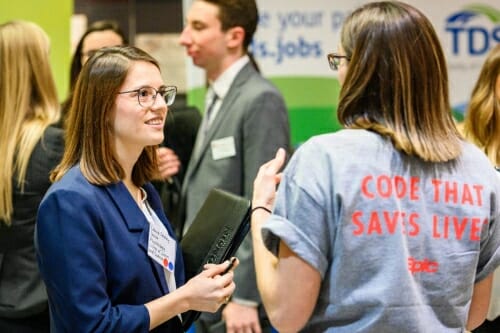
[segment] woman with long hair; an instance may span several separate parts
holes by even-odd
[[[486,57],[481,69],[477,80],[472,92],[470,101],[463,125],[463,129],[465,136],[481,148],[487,155],[493,165],[499,170],[500,164],[500,44],[492,48]],[[500,328],[500,269],[497,269],[494,276],[490,308],[487,317],[488,320],[475,331],[483,333],[490,332],[498,332]]]
[[[46,33],[35,23],[23,21],[12,21],[0,25],[0,230],[0,332],[49,332],[49,322],[47,298],[44,285],[40,276],[36,260],[33,240],[37,208],[50,184],[49,175],[61,158],[63,149],[63,136],[61,130],[53,126],[60,118],[60,109],[49,60],[49,39]]]
[[[258,287],[271,321],[279,332],[425,332],[453,333],[475,328],[484,320],[488,308],[493,272],[500,264],[500,181],[486,156],[474,145],[463,140],[454,123],[449,103],[447,70],[444,55],[436,33],[429,19],[415,7],[398,1],[369,2],[353,11],[344,21],[338,51],[327,56],[331,68],[337,71],[342,86],[337,116],[346,129],[312,138],[296,151],[282,174],[278,172],[286,159],[281,149],[275,159],[262,166],[254,183],[252,231]]]
[[[234,290],[233,272],[224,273],[228,264],[212,265],[186,282],[182,253],[171,226],[164,214],[158,194],[150,182],[158,173],[157,147],[164,139],[163,129],[169,107],[174,101],[177,89],[164,84],[158,62],[144,51],[129,45],[99,49],[85,64],[76,84],[66,130],[66,148],[61,162],[50,176],[54,183],[43,199],[38,212],[36,236],[38,261],[42,275],[47,287],[53,332],[175,332],[182,332],[181,314],[189,310],[213,312],[228,301]]]

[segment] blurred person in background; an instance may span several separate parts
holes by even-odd
[[[64,121],[71,105],[72,95],[79,75],[85,62],[100,48],[105,47],[124,45],[128,44],[128,41],[118,23],[112,20],[100,20],[91,24],[84,33],[77,44],[71,60],[70,70],[69,93],[67,98],[62,105],[62,113],[63,117],[62,121]]]
[[[488,54],[484,62],[473,90],[468,108],[463,125],[463,130],[466,138],[470,140],[484,150],[493,165],[499,170],[500,166],[500,44],[497,44]],[[495,333],[500,332],[500,269],[497,269],[494,276],[490,308],[485,323],[476,329],[473,333]]]
[[[49,59],[50,42],[47,34],[35,23],[24,21],[11,21],[0,25],[0,157],[0,258],[0,332],[30,333],[41,332],[49,332],[49,315],[46,292],[35,257],[34,236],[36,214],[40,201],[50,185],[49,176],[50,172],[59,162],[64,148],[62,130],[54,126],[60,119],[60,108]]]
[[[211,189],[218,188],[251,199],[253,181],[261,164],[272,158],[279,147],[290,149],[290,134],[288,114],[283,97],[276,87],[261,75],[255,67],[248,49],[257,28],[258,10],[255,0],[194,0],[187,14],[186,24],[180,36],[180,43],[184,46],[194,65],[203,69],[209,84],[205,100],[205,109],[182,186],[181,205],[182,217],[176,231],[180,237],[186,232]],[[215,315],[203,313],[196,323],[197,333],[224,330],[228,332],[267,332],[271,330],[256,286],[251,239],[249,234],[239,248],[236,254],[241,263],[234,276],[237,288],[231,301]]]

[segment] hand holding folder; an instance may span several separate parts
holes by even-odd
[[[230,259],[235,253],[248,232],[250,227],[250,210],[251,206],[250,201],[244,198],[219,189],[213,189],[208,195],[204,203],[198,212],[193,222],[187,232],[182,239],[181,244],[185,266],[186,279],[188,280],[202,271],[203,267],[206,263],[213,263],[218,264]],[[195,311],[188,311],[182,315],[184,330],[187,330],[191,325],[199,316],[201,312]]]

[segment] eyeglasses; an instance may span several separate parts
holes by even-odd
[[[347,60],[348,61],[351,59],[345,55],[340,55],[336,53],[329,53],[331,54],[327,54],[327,57],[329,65],[332,70],[338,70],[340,65],[340,60],[343,58]]]
[[[171,106],[175,99],[177,91],[177,87],[171,86],[162,87],[158,90],[152,87],[146,86],[138,89],[120,92],[117,94],[133,93],[133,92],[137,93],[138,101],[141,106],[146,108],[151,107],[154,105],[157,96],[160,94],[165,101],[167,106]]]

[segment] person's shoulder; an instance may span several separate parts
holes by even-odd
[[[34,148],[31,157],[31,163],[38,166],[39,170],[41,166],[51,169],[57,165],[60,161],[62,157],[64,150],[64,135],[62,130],[55,127],[51,126],[47,127]]]
[[[259,73],[254,76],[250,77],[241,84],[240,88],[244,91],[244,95],[247,100],[260,100],[267,104],[273,104],[278,103],[282,108],[286,105],[283,95],[276,85],[268,79],[264,77]]]
[[[322,146],[326,145],[330,147],[346,147],[346,145],[377,145],[384,141],[381,136],[373,132],[365,130],[359,129],[342,129],[337,131],[323,134],[316,135],[310,138],[307,142],[312,146]]]
[[[256,88],[260,87],[260,89],[266,89],[277,90],[276,86],[267,78],[260,72],[250,63],[248,63],[242,68],[236,77],[234,83],[238,82],[242,85],[249,86],[255,86]]]
[[[391,147],[381,136],[369,131],[356,129],[342,129],[337,131],[313,136],[299,146],[293,155],[300,153],[301,156],[306,159],[318,160],[323,158],[327,160],[331,160],[342,164],[348,161],[362,160],[371,155]]]
[[[268,78],[262,75],[261,73],[254,70],[254,71],[248,78],[245,82],[244,84],[254,86],[257,88],[260,88],[260,90],[269,91],[274,91],[278,92],[278,89],[276,85]]]
[[[299,155],[307,156],[311,154],[317,156],[327,154],[327,152],[331,152],[337,146],[343,147],[341,143],[339,144],[338,138],[342,137],[342,129],[340,131],[322,134],[315,135],[311,137],[304,142],[299,144],[297,148],[294,153],[294,155]]]
[[[51,125],[47,127],[44,133],[45,137],[46,137],[49,139],[58,139],[64,137],[64,133],[63,129],[55,125]]]
[[[462,153],[460,157],[461,163],[475,170],[477,173],[482,174],[489,171],[494,170],[493,166],[491,162],[482,149],[481,149],[474,144],[470,142],[464,140],[462,144]],[[485,170],[481,171],[481,169],[482,168]]]
[[[71,168],[57,181],[52,185],[51,190],[52,192],[56,191],[81,192],[87,191],[91,191],[97,185],[92,185],[84,176],[81,171],[79,166],[77,165]]]
[[[71,209],[85,209],[82,207],[100,207],[109,203],[109,199],[103,190],[103,186],[91,184],[83,175],[79,167],[80,166],[74,166],[65,173],[62,178],[52,184],[44,197],[43,202],[63,201],[67,203],[70,203]]]
[[[47,127],[43,135],[43,142],[45,147],[54,150],[58,151],[63,149],[64,147],[64,132],[61,128],[54,126],[56,125],[52,125],[48,127]]]
[[[483,163],[487,165],[491,165],[490,161],[486,155],[483,150],[474,144],[465,140],[462,140],[462,153],[460,157],[463,161],[472,161],[476,164],[479,163]]]
[[[477,155],[484,155],[484,154],[483,150],[473,143],[466,140],[462,140],[462,146],[463,154],[474,156]]]

